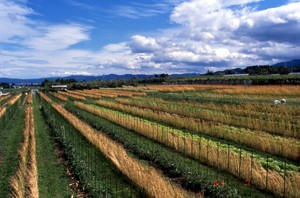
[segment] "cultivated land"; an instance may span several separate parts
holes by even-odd
[[[253,197],[300,197],[300,87],[291,85],[273,86],[184,85],[152,85],[148,86],[50,92],[31,95],[17,94],[0,99],[0,174],[0,194],[4,197],[68,197],[72,196],[83,197]],[[274,105],[273,100],[285,98],[287,103]]]

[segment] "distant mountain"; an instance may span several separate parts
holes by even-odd
[[[291,72],[299,72],[300,68],[300,59],[295,59],[289,61],[277,63],[273,65],[257,65],[245,67],[244,69],[239,68],[231,69],[226,69],[228,70],[214,72],[213,75],[226,74],[243,74],[258,75],[277,74],[287,74]]]
[[[290,68],[298,66],[300,66],[300,59],[296,59],[292,60],[284,62],[277,63],[271,66],[279,66],[277,67],[281,66]]]
[[[12,83],[20,85],[23,84],[38,84],[42,83],[45,79],[47,79],[51,81],[55,81],[57,78],[61,78],[65,80],[70,79],[74,79],[79,82],[85,81],[106,80],[114,80],[118,79],[123,80],[128,80],[134,78],[134,77],[137,78],[141,79],[142,78],[147,78],[152,77],[155,75],[137,74],[138,75],[130,74],[119,75],[115,74],[108,74],[110,75],[94,76],[74,75],[63,77],[50,77],[46,78],[28,79],[6,78],[0,78],[0,83],[3,82],[7,83],[12,84]],[[173,74],[169,76],[184,76],[182,77],[191,76],[195,76],[200,74],[192,73],[186,73],[184,74]]]
[[[116,74],[108,74],[110,75],[94,76],[74,75],[63,77],[50,77],[46,78],[28,79],[6,78],[0,78],[0,83],[4,82],[7,83],[11,84],[13,83],[18,85],[27,84],[38,84],[42,83],[45,79],[47,79],[51,81],[55,81],[57,78],[61,78],[65,80],[68,79],[74,79],[79,82],[85,81],[106,80],[114,80],[118,79],[123,80],[128,80],[134,77],[141,79],[141,78],[145,78],[154,77],[154,75],[138,74],[137,75],[131,74],[118,75]],[[293,67],[294,71],[298,71],[300,68],[300,59],[296,59],[288,61],[277,63],[273,65],[270,65],[270,69],[272,67],[287,67],[290,71]],[[257,66],[249,66],[244,69],[238,68],[227,70],[214,72],[213,74],[216,75],[223,73],[228,74],[234,74],[249,73],[248,69],[249,70],[251,70]],[[168,76],[175,77],[190,77],[200,75],[197,73],[187,73],[183,74],[172,74]],[[259,66],[257,67],[261,67],[261,69],[266,69],[263,67],[269,67],[269,65],[265,65],[263,66]]]

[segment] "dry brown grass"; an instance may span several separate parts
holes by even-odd
[[[43,99],[50,103],[53,101],[45,94],[41,92],[40,95]]]
[[[296,132],[300,130],[300,119],[297,119],[293,116],[282,116],[275,114],[271,114],[255,112],[244,111],[238,108],[233,107],[229,105],[223,105],[222,107],[210,106],[202,104],[196,105],[197,104],[188,103],[159,101],[140,99],[129,99],[119,98],[115,100],[122,104],[134,106],[142,108],[148,108],[153,110],[162,111],[172,114],[174,113],[186,117],[191,117],[191,119],[201,119],[209,121],[213,121],[219,123],[227,124],[233,126],[243,127],[252,130],[264,131],[265,132],[286,137],[300,137],[299,133]]]
[[[100,98],[105,97],[110,98],[114,98],[119,97],[115,94],[111,93],[104,93],[97,90],[99,89],[95,89],[91,90],[87,90],[79,91],[86,94],[90,94]]]
[[[300,146],[299,142],[295,139],[282,138],[276,137],[262,131],[258,131],[248,130],[231,126],[213,122],[208,122],[203,120],[187,117],[183,117],[177,114],[171,114],[160,111],[154,111],[150,109],[141,108],[133,106],[125,105],[114,102],[107,101],[101,100],[97,100],[98,104],[105,107],[118,110],[148,119],[154,120],[163,123],[182,129],[187,129],[196,132],[227,140],[246,145],[257,150],[271,154],[289,158],[296,161],[300,159]],[[220,116],[217,114],[212,114],[211,116]]]
[[[140,96],[144,96],[148,95],[144,92],[140,92],[126,91],[119,89],[109,89],[105,88],[107,89],[99,89],[85,90],[82,92],[92,94],[104,97],[116,98],[117,97],[127,97]]]
[[[32,93],[29,93],[27,99],[27,104],[32,104]]]
[[[78,95],[67,92],[61,91],[57,92],[59,93],[66,96],[70,97],[74,99],[81,100],[85,100],[85,97]]]
[[[38,182],[38,178],[36,156],[36,150],[34,128],[34,124],[33,111],[31,106],[26,107],[25,123],[24,134],[24,138],[19,154],[20,157],[19,166],[15,176],[12,177],[11,182],[12,192],[11,196],[17,198],[26,198],[24,197],[39,198]]]
[[[217,89],[216,91],[217,93],[228,94],[238,94],[257,95],[275,95],[294,96],[300,96],[300,86],[296,85],[282,85],[280,86],[276,85],[272,85],[270,86],[225,86],[220,89]]]
[[[272,171],[263,167],[263,165],[256,157],[252,158],[250,153],[242,153],[241,155],[233,149],[227,149],[225,145],[219,147],[217,143],[207,139],[188,134],[184,134],[179,131],[164,127],[160,127],[155,124],[137,119],[131,116],[128,116],[108,110],[101,109],[88,105],[82,103],[76,102],[75,105],[80,108],[88,111],[124,127],[134,131],[142,135],[166,145],[199,161],[213,167],[230,172],[232,174],[244,180],[251,179],[253,185],[262,190],[266,190],[276,195],[283,196],[285,189],[288,189],[288,193],[286,190],[286,197],[298,197],[300,192],[299,187],[300,173],[294,171],[286,175],[285,180],[285,186],[283,185],[284,181],[284,173],[282,172]],[[270,181],[274,181],[279,185],[271,185]]]
[[[1,107],[0,110],[0,118],[4,115],[6,111],[6,107]]]
[[[129,155],[127,153],[123,146],[114,141],[107,136],[102,133],[95,130],[87,124],[82,121],[59,105],[53,103],[52,107],[61,114],[66,119],[81,133],[93,144],[107,157],[117,166],[119,170],[147,192],[150,197],[193,197],[193,195],[189,193],[180,187],[174,184],[169,180],[165,178],[155,169],[150,166],[135,159]]]
[[[63,101],[68,101],[68,98],[60,94],[54,92],[50,92],[48,93],[59,99]]]
[[[71,91],[69,90],[66,92],[77,95],[84,97],[87,97],[97,99],[101,98],[101,96],[93,95],[94,94],[85,93],[82,91]]]
[[[151,86],[139,87],[139,88],[143,90],[152,90],[164,92],[185,92],[198,90],[209,89],[216,93],[227,94],[253,95],[269,95],[276,96],[274,95],[296,96],[300,96],[300,86],[298,85],[283,85],[279,86],[275,85],[256,86],[228,85],[149,85]]]
[[[6,103],[11,106],[16,102],[18,101],[18,100],[22,95],[23,94],[18,94],[14,96]]]
[[[30,134],[29,145],[29,164],[27,170],[27,174],[28,184],[27,182],[28,187],[27,192],[27,196],[33,198],[37,198],[39,197],[38,178],[37,164],[36,153],[36,142],[35,135],[34,122],[34,118],[32,106],[30,108],[30,121],[29,123],[30,127],[29,136]],[[31,102],[32,104],[32,100],[31,98]]]
[[[5,96],[0,96],[0,102],[9,98],[11,95],[7,95]]]

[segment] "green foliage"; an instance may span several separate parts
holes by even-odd
[[[59,161],[58,156],[55,152],[55,144],[50,135],[50,130],[45,121],[42,115],[42,113],[39,109],[39,102],[36,96],[34,96],[33,101],[34,121],[36,141],[37,151],[38,178],[39,188],[39,196],[47,198],[47,197],[51,198],[56,197],[70,197],[71,195],[70,190],[68,186],[69,182],[64,165]]]
[[[1,121],[0,134],[0,189],[0,193],[1,197],[9,197],[11,191],[10,182],[10,178],[15,175],[16,171],[17,171],[19,158],[18,152],[20,148],[23,137],[22,133],[24,126],[25,113],[25,109],[23,106],[19,111],[16,103],[14,111],[8,112],[7,116],[7,120],[5,120],[5,126]]]

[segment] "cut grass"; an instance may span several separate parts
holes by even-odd
[[[68,185],[69,183],[65,168],[63,164],[59,162],[58,156],[55,152],[55,145],[50,135],[50,130],[42,116],[42,112],[39,109],[39,105],[38,100],[36,96],[34,96],[33,101],[34,121],[36,137],[37,154],[38,170],[38,175],[39,191],[40,197],[48,198],[59,197],[70,197],[71,193]]]

